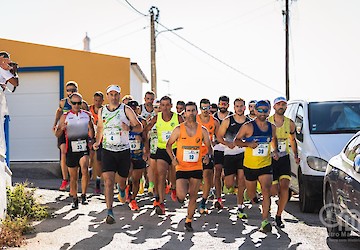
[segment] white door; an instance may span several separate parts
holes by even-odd
[[[44,72],[39,72],[23,72],[19,73],[19,86],[14,93],[7,93],[7,100],[10,116],[10,161],[59,161],[59,150],[57,147],[57,140],[51,129],[55,118],[55,112],[59,104],[59,91],[60,81],[59,72],[54,71]]]

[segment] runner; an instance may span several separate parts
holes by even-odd
[[[218,107],[216,103],[213,103],[209,106],[211,106],[210,111],[210,112],[212,115],[216,113],[218,111]]]
[[[224,162],[224,145],[216,141],[214,148],[214,153],[215,173],[215,177],[214,177],[216,196],[217,200],[215,201],[214,205],[217,209],[221,209],[223,208],[223,204],[221,196],[222,192],[222,170]],[[230,111],[228,111],[229,105],[229,97],[225,96],[220,96],[219,99],[218,105],[219,111],[214,114],[214,117],[219,121],[221,126],[222,121],[228,116],[234,114]]]
[[[262,206],[262,221],[260,229],[263,232],[270,232],[272,227],[268,220],[270,205],[270,192],[272,180],[272,174],[270,145],[270,141],[274,149],[273,156],[274,160],[278,160],[278,156],[276,130],[275,126],[266,120],[269,115],[269,104],[265,101],[261,100],[256,103],[255,108],[256,119],[246,123],[241,127],[239,132],[236,137],[235,144],[240,147],[246,147],[244,157],[244,176],[245,174],[247,192],[251,199],[255,198],[256,192],[257,179],[260,183],[263,197]]]
[[[200,102],[200,107],[201,113],[196,116],[196,121],[203,126],[206,127],[210,136],[210,141],[213,142],[214,140],[214,135],[218,130],[220,125],[217,119],[213,117],[210,113],[210,101],[207,99],[202,99]],[[202,189],[203,193],[201,202],[198,209],[200,214],[207,214],[208,212],[206,206],[206,202],[209,196],[210,188],[213,187],[213,183],[214,165],[213,159],[211,158],[208,164],[203,164],[203,179],[204,183]],[[207,147],[203,144],[201,148],[201,154],[202,156],[206,155],[208,151]]]
[[[249,114],[245,115],[251,120],[252,120],[256,118],[255,112],[254,109],[255,111],[256,100],[251,100],[249,103],[248,107],[249,111]]]
[[[125,194],[126,180],[129,174],[130,164],[130,156],[129,131],[141,133],[143,129],[142,125],[137,118],[137,116],[131,108],[120,102],[120,98],[121,88],[116,85],[109,85],[106,90],[108,102],[109,104],[99,109],[98,114],[101,119],[98,120],[96,140],[93,146],[94,150],[98,150],[100,142],[102,145],[102,174],[105,184],[105,196],[107,211],[106,223],[111,224],[115,223],[115,219],[112,208],[114,196],[115,173],[118,173],[120,177],[119,183],[120,191],[120,202],[125,203]]]
[[[166,152],[166,144],[172,132],[176,126],[183,122],[183,118],[176,113],[171,111],[172,105],[172,101],[170,97],[165,96],[160,99],[160,107],[161,111],[154,117],[151,120],[147,125],[144,132],[145,135],[148,136],[148,132],[156,123],[156,128],[158,141],[156,153],[154,158],[156,159],[155,182],[155,187],[157,191],[157,195],[155,198],[154,205],[157,214],[161,215],[165,215],[165,207],[164,203],[165,193],[165,188],[167,173],[171,164],[171,160],[170,156]],[[171,189],[171,198],[176,202],[176,183],[175,172],[170,175],[170,181],[172,185]],[[146,142],[146,157],[148,157],[149,152],[149,148],[148,137]],[[173,150],[176,150],[176,144],[173,145]]]
[[[132,211],[138,211],[140,210],[136,200],[136,197],[139,191],[140,180],[143,176],[144,171],[146,167],[146,163],[143,158],[144,158],[143,152],[144,144],[144,137],[141,132],[136,132],[130,131],[129,134],[130,149],[131,155],[131,166],[130,170],[129,179],[131,178],[131,193],[128,194],[130,199],[129,206]],[[128,104],[135,112],[139,105],[137,101],[131,100]],[[144,128],[146,125],[146,120],[139,115],[138,118]]]
[[[59,121],[61,116],[66,112],[70,111],[72,107],[71,106],[69,96],[74,93],[78,92],[78,84],[74,81],[69,81],[66,83],[66,87],[67,97],[65,98],[60,100],[58,109],[56,111],[55,119],[53,127],[54,134],[56,132],[58,124]],[[66,163],[66,155],[65,134],[62,134],[62,136],[58,137],[58,149],[59,147],[61,153],[60,156],[60,162],[63,180],[59,189],[61,191],[65,191],[69,185],[68,176],[68,169]],[[83,100],[81,107],[81,109],[85,110],[89,110],[87,103]]]
[[[100,184],[101,180],[101,148],[96,151],[94,151],[91,147],[90,150],[90,168],[94,170],[95,171],[90,171],[90,178],[92,178],[92,176],[96,176],[96,180],[94,193],[96,194],[100,194],[101,192],[101,188]],[[91,113],[93,117],[94,125],[95,132],[96,132],[96,128],[98,121],[98,110],[102,107],[104,99],[104,94],[100,91],[96,91],[93,97],[93,102],[95,103],[89,106],[89,110]]]
[[[217,138],[219,142],[226,146],[224,152],[224,161],[225,187],[229,190],[234,190],[234,181],[236,177],[238,190],[237,193],[237,208],[238,206],[237,216],[241,219],[246,219],[247,215],[244,211],[245,206],[243,205],[244,199],[243,195],[245,188],[245,180],[243,168],[244,152],[244,148],[236,146],[235,147],[234,140],[242,125],[246,122],[251,121],[243,114],[246,108],[244,100],[240,98],[236,98],[234,102],[234,108],[235,114],[229,116],[225,118],[221,124],[217,134]]]
[[[185,109],[185,102],[180,100],[181,101],[177,101],[176,108],[177,113],[182,116],[183,116]]]
[[[155,93],[152,91],[146,91],[144,99],[145,103],[141,105],[140,104],[141,116],[146,119],[146,122],[148,122],[152,119],[151,118],[155,116],[155,112],[154,110],[153,103],[155,99]]]
[[[81,110],[82,100],[82,95],[76,92],[69,96],[69,98],[71,105],[71,110],[63,114],[60,119],[59,124],[56,131],[56,135],[58,138],[65,135],[66,143],[66,163],[70,176],[70,194],[73,198],[72,208],[77,210],[79,201],[77,194],[78,190],[78,186],[79,166],[82,174],[81,187],[82,191],[81,198],[81,204],[86,205],[87,203],[86,198],[86,194],[89,178],[88,172],[89,160],[89,144],[91,147],[92,139],[94,136],[94,130],[91,113],[87,111]]]
[[[277,195],[279,196],[277,213],[275,219],[276,225],[280,228],[284,228],[285,226],[281,219],[281,215],[286,206],[287,202],[289,199],[289,186],[291,178],[291,169],[289,151],[290,153],[290,145],[294,155],[294,157],[296,164],[300,164],[300,159],[298,155],[297,145],[295,137],[295,123],[290,119],[284,116],[284,114],[287,108],[287,102],[286,98],[282,97],[277,97],[274,101],[273,107],[276,113],[269,118],[269,122],[275,124],[276,128],[276,134],[278,142],[279,160],[277,161],[272,161],[273,174],[272,191],[273,196]]]
[[[188,102],[185,107],[185,122],[177,126],[173,131],[166,145],[166,150],[170,157],[172,162],[172,166],[176,169],[176,182],[177,198],[181,204],[185,199],[187,194],[189,194],[189,201],[185,223],[185,230],[189,232],[194,231],[191,224],[193,216],[195,212],[197,195],[202,177],[202,164],[209,164],[213,151],[210,140],[210,136],[206,128],[196,122],[197,108],[196,104],[193,102]],[[202,161],[201,152],[202,143],[204,143],[208,150],[208,153],[204,155],[204,159]],[[172,147],[176,141],[177,145],[177,151],[175,155]]]

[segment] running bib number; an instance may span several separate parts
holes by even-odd
[[[83,140],[79,141],[71,141],[71,144],[72,152],[82,152],[87,151],[87,144],[86,140]]]
[[[269,144],[261,143],[263,144],[259,144],[254,150],[253,148],[253,156],[267,156],[269,151]]]
[[[112,145],[116,145],[120,144],[121,140],[121,136],[120,134],[121,132],[120,131],[116,133],[114,132],[107,133],[105,134],[104,132],[104,136],[107,143]]]
[[[130,149],[133,150],[140,150],[141,148],[141,141],[137,140],[130,140]]]
[[[186,162],[198,162],[199,158],[199,156],[200,150],[189,150],[185,149],[183,153],[183,161]]]
[[[167,142],[169,139],[172,132],[170,131],[166,131],[162,132],[162,138],[164,142]]]
[[[281,154],[281,152],[285,152],[286,150],[286,141],[278,141],[278,150]]]

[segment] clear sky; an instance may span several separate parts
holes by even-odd
[[[156,6],[160,11],[159,22],[169,29],[184,27],[176,32],[180,37],[168,32],[162,32],[157,38],[157,63],[158,97],[170,93],[174,100],[194,101],[198,102],[201,98],[208,98],[215,103],[220,95],[228,95],[232,100],[237,97],[247,99],[273,99],[280,95],[285,95],[285,36],[283,15],[285,0],[128,0],[137,10],[148,16],[143,16],[131,8],[125,0],[14,0],[1,2],[2,18],[3,22],[0,33],[1,38],[17,40],[74,49],[83,49],[82,41],[87,31],[91,41],[91,52],[127,57],[139,64],[150,81],[150,19],[148,15],[151,6]],[[333,99],[355,97],[360,98],[359,76],[360,66],[360,0],[299,0],[291,1],[290,26],[290,69],[290,99],[300,98],[317,99]],[[166,29],[157,25],[158,32]]]

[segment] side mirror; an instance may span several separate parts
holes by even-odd
[[[358,154],[354,159],[354,166],[353,164],[354,170],[358,173],[360,173],[360,154]]]

